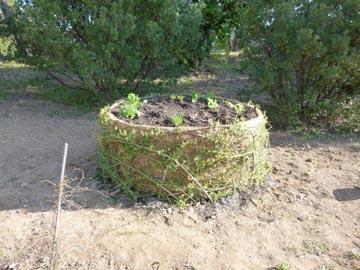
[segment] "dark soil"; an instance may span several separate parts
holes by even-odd
[[[243,103],[244,109],[239,115],[235,109],[230,107],[224,102],[218,99],[217,102],[219,106],[215,109],[211,109],[208,107],[206,98],[200,98],[197,102],[193,103],[190,96],[185,96],[184,101],[174,100],[166,96],[155,96],[147,99],[147,103],[142,105],[138,110],[141,112],[139,116],[133,119],[129,119],[122,117],[118,108],[112,111],[116,116],[130,123],[144,125],[173,127],[175,126],[171,120],[172,116],[180,113],[183,117],[183,122],[181,126],[209,126],[217,122],[223,125],[231,124],[237,119],[244,121],[258,117],[255,108]],[[233,102],[234,106],[237,102]]]

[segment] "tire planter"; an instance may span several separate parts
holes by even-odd
[[[206,200],[215,201],[238,190],[250,190],[262,183],[268,171],[266,156],[269,139],[266,127],[266,119],[260,110],[256,109],[257,117],[247,121],[236,121],[230,125],[217,125],[205,127],[159,127],[133,124],[118,118],[111,111],[125,101],[120,99],[111,106],[102,109],[100,115],[99,158],[98,157],[100,173],[133,198],[148,194],[164,197],[179,204],[183,204]]]

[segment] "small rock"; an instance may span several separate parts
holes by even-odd
[[[97,190],[98,188],[98,183],[97,182],[93,182],[92,184],[91,182],[91,189],[93,190]]]
[[[158,200],[154,197],[151,197],[147,198],[147,199],[145,203],[147,205],[149,205],[156,204],[156,203]]]
[[[28,187],[28,183],[23,182],[23,184],[22,182],[20,186],[23,188],[24,188]]]
[[[226,198],[221,198],[220,200],[220,204],[223,205],[229,204],[229,200]]]
[[[171,218],[169,217],[165,217],[165,224],[170,225],[174,224],[173,223]]]
[[[13,270],[11,269],[16,269],[16,265],[17,264],[13,263],[9,265],[8,265],[6,269]]]
[[[312,162],[312,160],[313,159],[309,158],[304,161],[306,162]]]

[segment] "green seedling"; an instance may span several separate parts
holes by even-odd
[[[175,102],[177,100],[177,96],[172,94],[171,96],[170,94],[170,97],[171,101]]]
[[[290,270],[291,268],[291,266],[289,262],[283,262],[275,269],[278,270]]]
[[[225,101],[226,105],[231,108],[234,108],[234,104],[230,101]]]
[[[183,102],[185,97],[183,95],[179,95],[178,97],[177,95],[177,99],[179,102]]]
[[[171,116],[171,121],[176,127],[182,125],[183,123],[183,116],[180,114],[178,113]]]
[[[226,103],[228,106],[229,107],[235,110],[237,114],[239,114],[244,111],[244,107],[243,104],[239,103],[238,102],[235,106],[232,102],[228,101]]]
[[[237,103],[234,108],[235,109],[237,114],[239,114],[243,112],[244,111],[244,107],[243,104],[239,103]]]
[[[126,102],[120,107],[120,112],[123,117],[126,118],[132,119],[139,115],[140,112],[139,112],[138,108],[134,105],[130,103]]]
[[[199,94],[195,92],[193,92],[192,91],[191,96],[192,103],[196,103],[197,102],[199,98]]]
[[[138,110],[141,105],[141,100],[139,96],[133,93],[129,93],[126,102],[123,103],[120,107],[120,111],[121,115],[125,118],[133,119],[134,118],[140,114],[139,110]]]
[[[129,93],[128,96],[128,102],[138,108],[138,106],[139,108],[141,104],[141,100],[139,96],[133,93]]]
[[[207,98],[207,106],[212,110],[216,110],[214,109],[218,108],[218,104],[216,99],[214,98]]]
[[[170,95],[170,97],[171,101],[176,102],[176,101],[183,102],[185,98],[185,96],[181,95]]]

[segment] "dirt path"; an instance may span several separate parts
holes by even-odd
[[[179,210],[156,203],[126,207],[119,201],[115,206],[94,191],[81,195],[79,200],[86,203],[86,209],[63,212],[59,242],[60,248],[59,269],[227,269],[270,269],[283,261],[290,261],[293,269],[315,270],[326,269],[359,269],[360,231],[360,145],[357,137],[340,138],[329,140],[306,140],[273,132],[271,155],[273,165],[272,184],[268,190],[248,204],[241,207],[225,200],[214,208],[204,209],[200,206],[186,210]],[[54,191],[52,186],[41,181],[57,179],[59,173],[63,141],[68,141],[70,145],[68,174],[72,174],[74,165],[84,169],[88,176],[96,148],[96,123],[94,114],[81,115],[69,108],[42,101],[27,99],[14,99],[0,102],[0,262],[9,266],[14,263],[22,269],[46,269],[49,257],[49,228],[53,214],[51,208],[54,202]],[[89,176],[85,181],[85,185],[95,187],[93,179]]]
[[[59,174],[62,156],[62,150],[64,142],[69,142],[70,146],[69,159],[69,175],[74,175],[74,166],[87,170],[89,161],[93,159],[96,149],[96,114],[87,114],[80,116],[78,112],[73,109],[48,102],[26,99],[15,99],[0,102],[0,204],[0,210],[5,210],[25,208],[31,211],[47,211],[53,204],[54,200],[53,196],[54,192],[53,187],[42,181],[56,179]],[[89,200],[90,205],[94,200]]]

